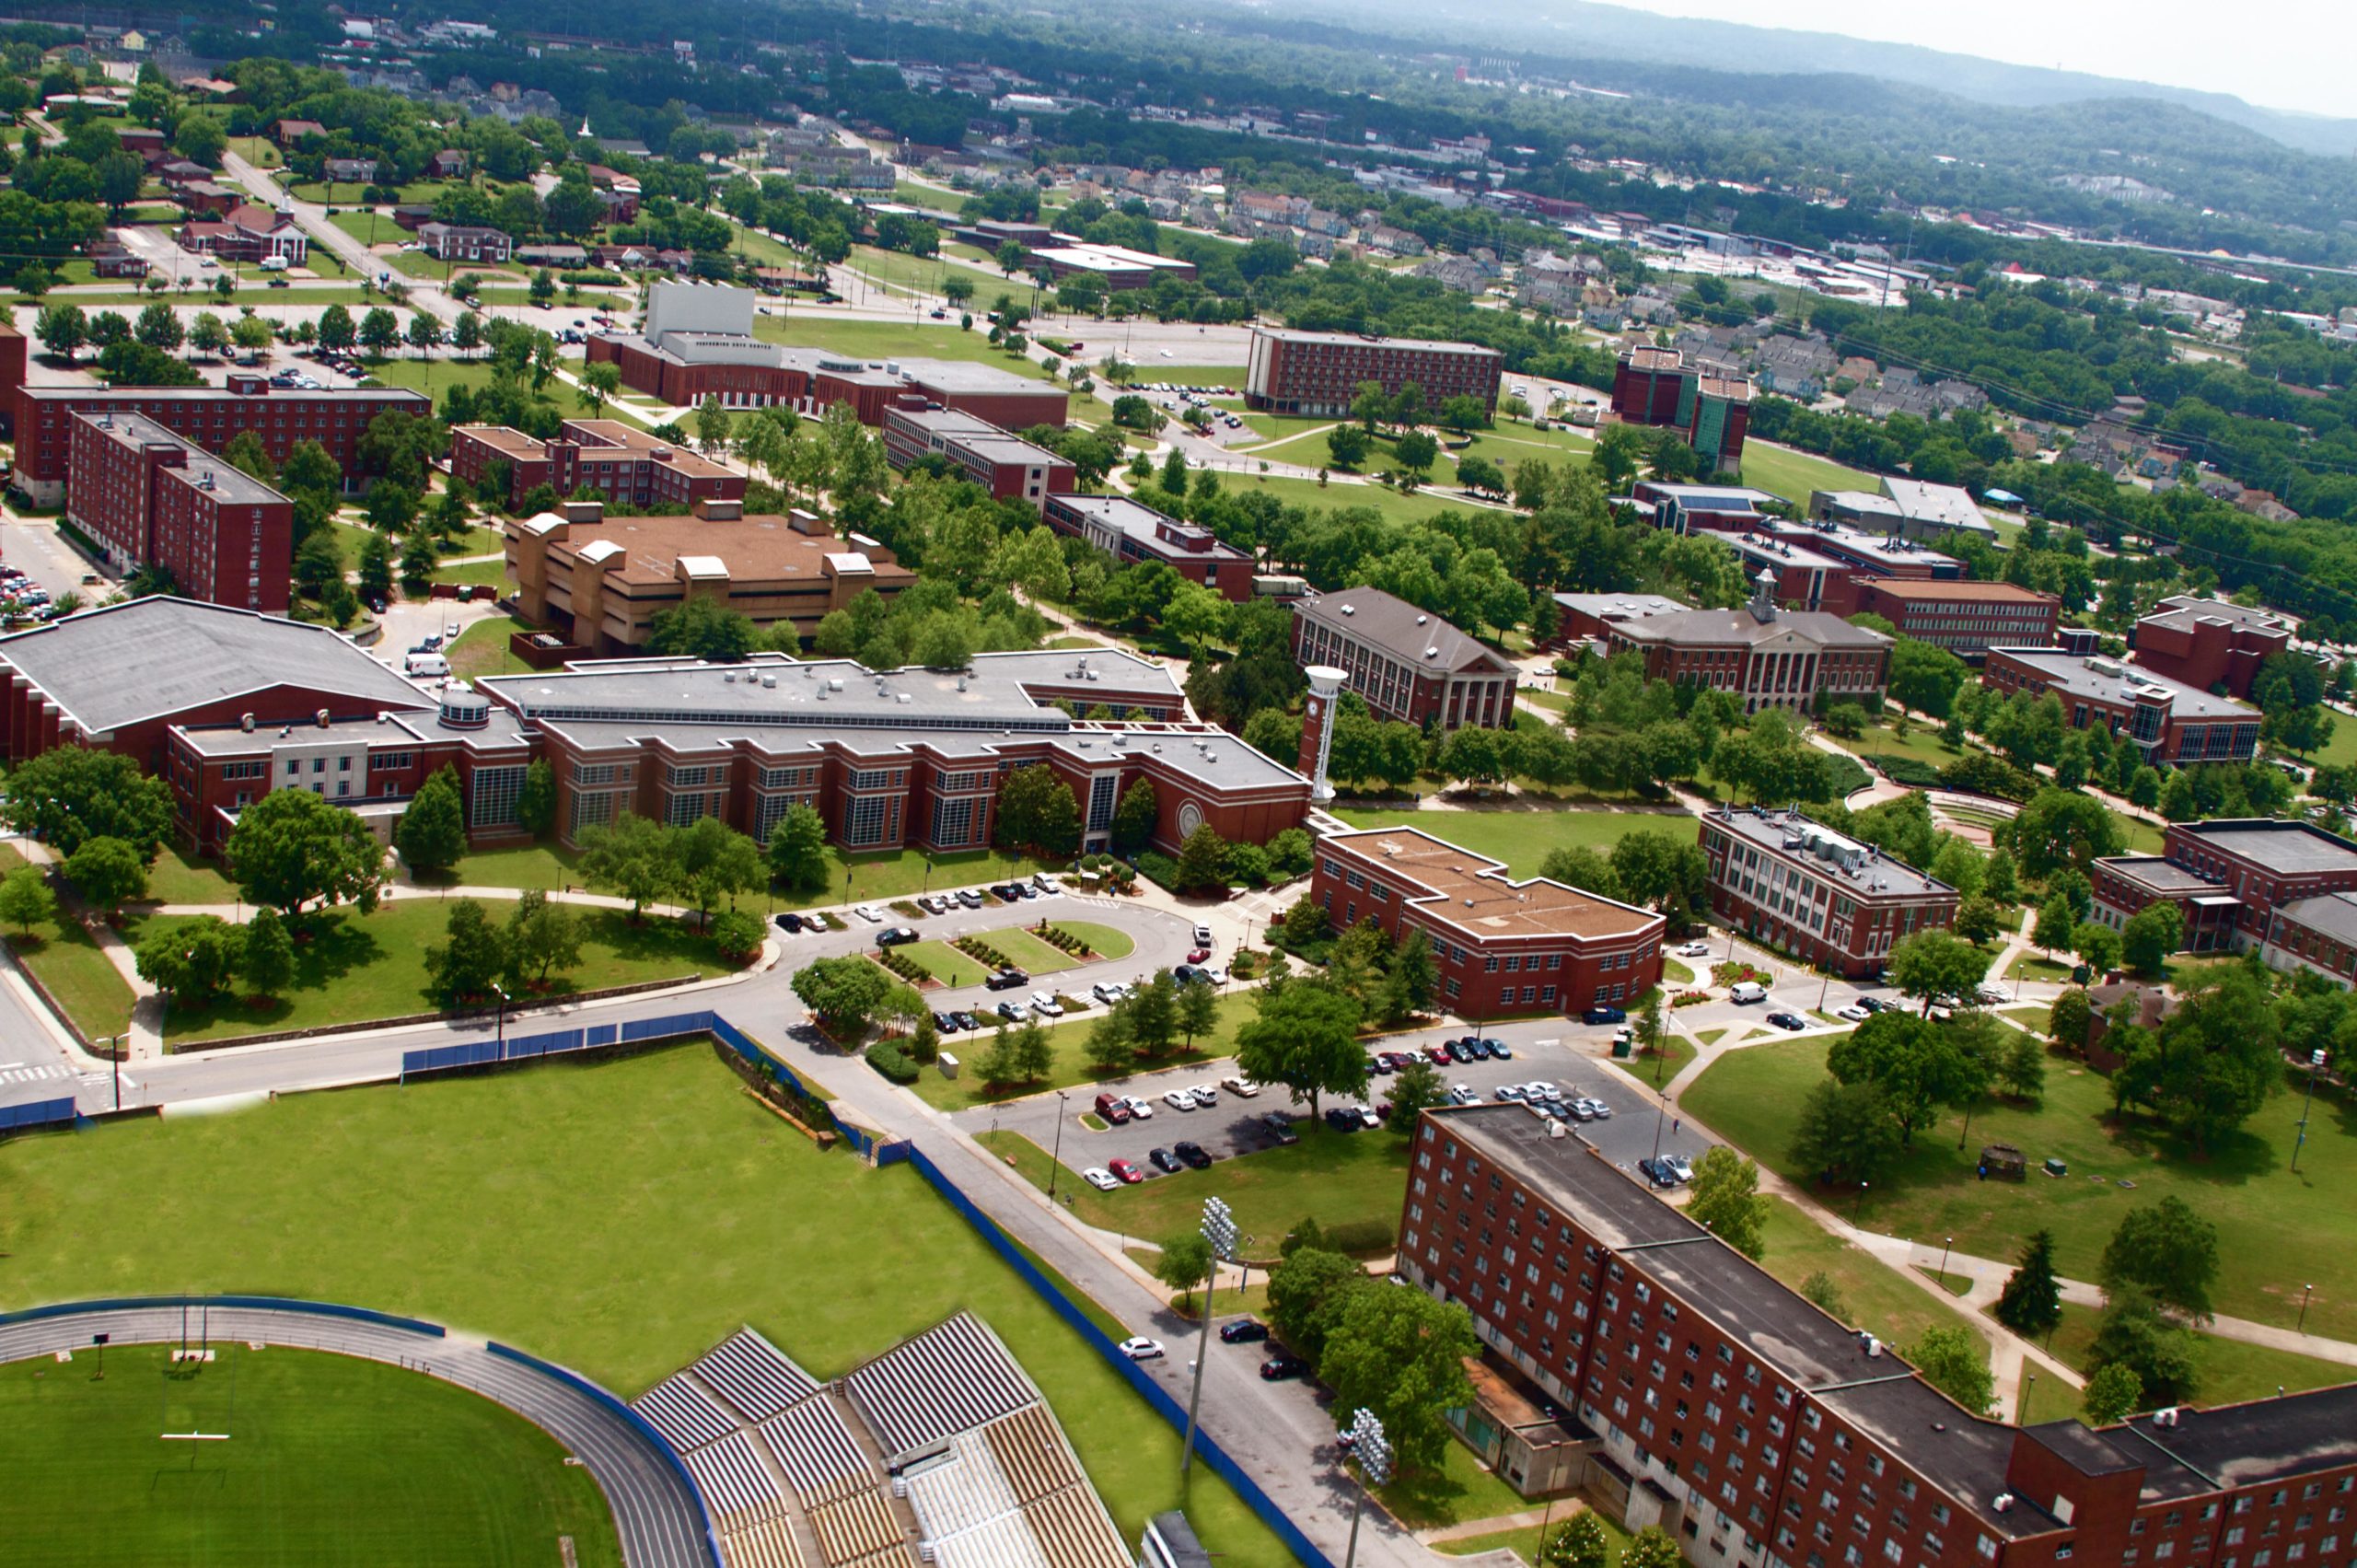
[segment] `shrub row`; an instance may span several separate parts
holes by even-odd
[[[994,970],[1003,970],[1016,967],[1006,956],[979,936],[969,935],[956,938],[953,945],[961,952]]]
[[[1033,934],[1044,941],[1064,952],[1078,957],[1085,956],[1091,951],[1086,942],[1070,932],[1043,923]]]
[[[934,979],[932,971],[922,963],[897,949],[886,949],[879,953],[877,961],[891,973],[912,983],[922,983]]]
[[[889,1081],[903,1086],[914,1083],[919,1075],[919,1067],[898,1044],[887,1041],[876,1044],[866,1052],[866,1060],[872,1067]]]
[[[1937,786],[1941,781],[1939,769],[1915,757],[1886,753],[1871,753],[1864,759],[1892,782],[1911,789],[1926,789]]]

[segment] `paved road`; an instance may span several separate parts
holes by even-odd
[[[211,1339],[319,1350],[405,1366],[471,1389],[547,1431],[590,1471],[613,1510],[626,1563],[640,1568],[717,1568],[696,1496],[654,1440],[603,1404],[557,1377],[490,1353],[482,1342],[457,1336],[438,1337],[395,1326],[288,1310],[212,1307],[203,1318]],[[0,1325],[0,1363],[75,1351],[88,1355],[94,1333],[108,1333],[115,1344],[178,1342],[191,1334],[190,1316],[176,1307],[93,1309]]]

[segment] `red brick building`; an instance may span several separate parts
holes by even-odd
[[[1075,469],[1070,461],[973,415],[951,409],[891,407],[886,411],[883,432],[888,459],[895,469],[904,470],[931,456],[940,456],[967,479],[987,490],[994,499],[1021,499],[1041,511],[1047,495],[1070,494],[1075,485]]]
[[[2060,1562],[2261,1568],[2262,1562],[2345,1565],[2357,1469],[2357,1385],[2205,1410],[2179,1406],[2099,1429],[2067,1419],[2020,1428],[1959,1408],[1872,1335],[1851,1330],[1615,1167],[1573,1131],[1515,1104],[1428,1109],[1419,1120],[1400,1225],[1398,1269],[1412,1284],[1466,1307],[1483,1343],[1562,1410],[1588,1446],[1586,1483],[1628,1529],[1658,1523],[1699,1567],[1898,1564],[1905,1568],[2048,1568]]]
[[[2248,701],[2261,664],[2267,657],[2289,648],[2294,623],[2277,612],[2191,595],[2166,598],[2137,623],[2131,640],[2136,664],[2189,686]]]
[[[1448,730],[1469,726],[1512,728],[1518,671],[1509,660],[1443,620],[1380,589],[1363,587],[1295,601],[1294,652],[1298,664],[1342,668],[1350,677],[1350,685],[1377,718]]]
[[[2161,856],[2124,855],[2096,860],[2089,870],[2095,899],[2093,918],[2116,929],[2155,900],[2176,903],[2185,918],[2183,948],[2198,952],[2247,949],[2268,940],[2275,912],[2291,909],[2293,920],[2325,921],[2323,911],[2297,908],[2325,898],[2357,891],[2357,844],[2296,819],[2223,819],[2168,825]]]
[[[144,415],[102,412],[75,415],[70,447],[66,514],[99,544],[112,565],[124,574],[150,564],[168,572],[180,593],[192,599],[283,614],[289,603],[292,541],[292,503],[275,490],[195,447]]]
[[[1710,687],[1740,697],[1747,714],[1768,706],[1806,711],[1821,698],[1852,700],[1870,709],[1878,706],[1887,685],[1891,639],[1830,613],[1782,610],[1775,601],[1776,578],[1763,569],[1747,607],[1733,610],[1705,610],[1612,620],[1602,633],[1608,654],[1633,651],[1642,656],[1648,679]]]
[[[29,339],[11,322],[0,322],[0,415],[5,415],[7,431],[13,434],[21,389],[25,383],[29,356]]]
[[[1542,878],[1515,881],[1503,865],[1414,829],[1402,827],[1333,832],[1321,837],[1309,896],[1338,930],[1372,920],[1395,940],[1411,928],[1424,932],[1433,947],[1448,1011],[1471,1019],[1542,1007],[1575,1016],[1591,1006],[1620,1005],[1658,984],[1666,916]]]
[[[566,420],[557,439],[541,441],[506,426],[462,425],[452,428],[449,460],[453,476],[476,485],[500,462],[509,465],[507,505],[512,510],[542,483],[552,486],[561,499],[586,487],[603,500],[644,509],[661,505],[690,506],[701,500],[738,501],[745,493],[746,476],[701,457],[679,445],[657,439],[634,425],[613,420]]]
[[[1700,531],[1763,531],[1775,526],[1776,518],[1761,509],[1779,499],[1767,492],[1735,485],[1683,484],[1647,480],[1636,482],[1625,505],[1652,526],[1679,534]]]
[[[17,391],[17,482],[40,505],[55,505],[64,498],[74,415],[84,412],[115,412],[141,414],[207,452],[218,453],[241,432],[256,433],[273,463],[282,464],[301,441],[317,441],[351,478],[364,471],[356,448],[373,418],[389,412],[430,418],[433,405],[422,393],[406,389],[300,390],[273,388],[265,376],[232,370],[224,388],[99,388],[70,386],[24,386]]]
[[[1775,602],[1788,609],[1847,617],[1858,609],[1860,570],[1852,563],[1816,551],[1805,541],[1773,533],[1729,531],[1719,536],[1742,562],[1746,577],[1756,583],[1763,570],[1773,578]]]
[[[1486,412],[1494,412],[1504,359],[1497,351],[1475,344],[1353,334],[1255,328],[1249,348],[1244,395],[1248,407],[1283,413],[1324,417],[1347,417],[1361,383],[1374,382],[1389,397],[1411,383],[1421,390],[1424,409],[1434,412],[1448,398],[1462,395],[1477,399]]]
[[[1724,922],[1814,966],[1857,979],[1880,974],[1893,945],[1920,930],[1952,926],[1960,898],[1957,890],[1883,854],[1878,847],[1846,838],[1794,811],[1723,807],[1703,819],[1700,840],[1710,866],[1710,906]]]
[[[1082,539],[1122,563],[1158,560],[1190,581],[1215,590],[1231,602],[1242,602],[1253,596],[1253,557],[1218,540],[1210,530],[1168,517],[1128,497],[1116,494],[1090,495],[1049,492],[1041,499],[1043,519],[1058,532]]]
[[[1987,652],[1981,683],[2004,695],[2019,691],[2059,695],[2070,727],[2083,729],[2098,723],[2139,748],[2153,765],[2250,761],[2257,749],[2260,714],[2253,708],[2110,658],[2047,648],[1995,647]]]
[[[1610,404],[1613,413],[1627,424],[1678,430],[1711,472],[1739,471],[1747,426],[1751,389],[1748,380],[1687,365],[1680,351],[1655,346],[1624,350],[1618,361]]]
[[[1982,658],[1991,647],[2033,648],[2053,645],[2062,604],[2058,597],[2002,582],[1890,578],[1863,580],[1856,590],[1856,610],[1884,617],[1901,634],[1949,651],[1968,661]]]

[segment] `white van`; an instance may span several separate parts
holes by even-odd
[[[404,672],[412,678],[446,677],[451,673],[447,658],[437,653],[412,653],[404,656]]]
[[[289,270],[291,264],[288,258],[284,255],[273,254],[261,259],[257,264],[260,270],[267,272],[282,272]]]
[[[1742,1005],[1764,1002],[1768,996],[1767,989],[1757,982],[1747,981],[1736,983],[1731,989],[1730,997],[1735,1004]]]

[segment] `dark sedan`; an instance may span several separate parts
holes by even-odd
[[[1252,1343],[1267,1342],[1270,1330],[1266,1325],[1251,1318],[1242,1318],[1225,1324],[1219,1329],[1219,1337],[1225,1343]]]
[[[1190,1167],[1200,1170],[1210,1167],[1213,1158],[1197,1144],[1191,1141],[1181,1141],[1175,1145],[1175,1153],[1178,1158]]]
[[[1148,1157],[1149,1161],[1155,1167],[1167,1173],[1176,1173],[1184,1168],[1178,1157],[1168,1148],[1157,1147],[1151,1150]]]
[[[1261,1379],[1271,1381],[1296,1379],[1306,1375],[1309,1369],[1306,1362],[1288,1353],[1279,1351],[1263,1363],[1259,1370]]]
[[[1767,1015],[1766,1022],[1788,1031],[1803,1031],[1809,1027],[1806,1020],[1797,1015],[1785,1010]]]
[[[933,1016],[937,1032],[944,1034],[952,1034],[959,1032],[963,1027],[958,1021],[956,1014],[946,1012],[935,1012]]]

